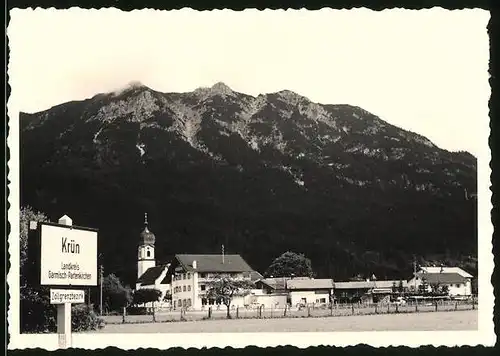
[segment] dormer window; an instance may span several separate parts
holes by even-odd
[[[150,257],[151,254],[150,250],[147,250],[146,253],[147,257]]]

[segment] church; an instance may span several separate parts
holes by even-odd
[[[156,238],[153,232],[150,231],[148,226],[147,213],[145,215],[144,228],[139,236],[137,268],[137,275],[136,290],[141,289],[156,289],[161,291],[162,295],[160,299],[160,305],[168,304],[164,299],[167,294],[170,293],[170,284],[166,278],[167,272],[169,268],[170,264],[162,264],[156,265],[155,252],[155,242]]]

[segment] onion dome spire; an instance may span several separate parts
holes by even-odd
[[[140,240],[142,244],[153,245],[155,244],[155,237],[154,233],[151,232],[148,227],[148,222],[147,213],[145,213],[144,228],[140,235]]]

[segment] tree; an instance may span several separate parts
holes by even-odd
[[[430,285],[432,294],[439,294],[440,290],[440,284],[438,283],[431,283]]]
[[[117,311],[124,307],[128,306],[132,301],[132,290],[127,286],[123,286],[121,281],[115,274],[110,274],[103,278],[103,301],[108,309]]]
[[[428,285],[427,279],[426,277],[422,277],[421,281],[422,281],[420,285],[419,286],[419,292],[423,294],[424,294],[428,293],[428,289],[429,283]]]
[[[160,290],[151,288],[146,288],[142,289],[137,289],[133,294],[133,303],[137,305],[153,302],[159,301],[160,297],[161,297],[162,293]]]
[[[163,299],[166,303],[167,301],[170,302],[172,301],[172,295],[170,291],[166,291],[165,295]]]
[[[43,213],[35,210],[28,206],[26,207],[21,207],[20,216],[20,268],[21,286],[26,285],[27,281],[27,275],[26,277],[27,270],[25,269],[26,263],[28,259],[28,237],[29,227],[30,221],[41,222],[48,222],[48,217]]]
[[[365,281],[365,278],[360,274],[358,274],[354,276],[350,278],[349,277],[349,281]]]
[[[449,286],[445,284],[444,284],[440,286],[440,293],[445,294],[443,295],[447,295],[449,292]]]
[[[398,291],[400,294],[404,293],[404,287],[403,282],[404,281],[400,280],[398,286]]]
[[[46,215],[33,209],[29,207],[21,207],[20,216],[20,284],[20,312],[21,332],[39,332],[55,330],[56,324],[54,308],[51,308],[49,295],[49,291],[46,287],[36,286],[29,285],[29,272],[28,239],[29,225],[30,221],[43,222],[48,220]]]
[[[265,274],[268,276],[279,277],[290,277],[294,276],[301,277],[313,277],[314,274],[312,269],[311,260],[304,256],[304,254],[300,254],[288,251],[284,253],[273,261],[267,270]]]
[[[252,283],[246,280],[238,280],[223,276],[219,276],[207,284],[207,299],[220,300],[227,308],[227,318],[231,319],[230,310],[231,303],[234,297],[248,295],[253,285]]]
[[[392,286],[392,293],[397,293],[398,291],[398,289],[395,281],[394,283],[393,281]]]

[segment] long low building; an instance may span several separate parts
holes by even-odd
[[[377,303],[389,300],[391,295],[396,291],[400,291],[402,292],[407,290],[407,281],[403,280],[369,280],[365,281],[357,281],[335,282],[334,285],[334,294],[336,302],[345,303],[359,302],[370,303]]]

